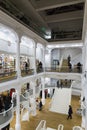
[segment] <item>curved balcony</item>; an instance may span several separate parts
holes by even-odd
[[[6,112],[5,110],[2,112],[0,112],[0,129],[4,127],[9,124],[13,117],[13,105],[11,105],[11,106]]]
[[[37,67],[37,71],[36,69],[37,73],[41,73],[44,72],[44,68]]]
[[[17,78],[17,71],[15,71],[15,68],[11,67],[9,68],[2,68],[0,72],[0,83],[3,82],[15,79]]]
[[[24,92],[23,95],[24,98],[26,99],[30,98],[28,97],[33,95],[33,89],[29,89],[29,90]]]
[[[75,66],[72,68],[71,68],[68,66],[60,66],[62,67],[58,66],[59,67],[47,67],[44,69],[45,68],[37,69],[37,74],[44,72],[45,69],[45,72],[50,72],[65,73],[77,73],[81,74],[82,72],[82,65],[81,68],[79,68],[76,66]],[[12,80],[17,78],[17,71],[15,71],[15,68],[11,68],[13,67],[9,68],[3,68],[3,71],[0,70],[0,83]],[[34,69],[22,69],[21,72],[22,77],[34,75]]]
[[[22,77],[32,75],[34,74],[34,69],[22,69],[21,72]]]
[[[75,66],[72,68],[71,68],[68,66],[63,66],[59,67],[59,65],[56,69],[56,67],[46,67],[45,70],[47,72],[54,72],[65,73],[69,72],[67,73],[82,73],[82,68],[83,67],[79,68],[76,66]]]
[[[29,96],[33,95],[33,89],[28,90],[30,91],[25,91],[24,93],[20,95],[20,104],[22,105],[26,104],[25,105],[28,105],[26,103],[29,101]],[[17,103],[16,98],[16,94],[15,92],[12,98],[13,108],[14,112],[16,109]]]

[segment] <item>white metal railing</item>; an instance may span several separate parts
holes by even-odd
[[[41,120],[36,129],[34,130],[46,130],[46,120]]]
[[[59,124],[58,126],[58,130],[63,130],[64,126],[63,124]]]
[[[74,125],[73,130],[81,130],[83,129],[79,126],[75,126]]]
[[[9,109],[5,111],[4,109],[3,112],[0,112],[0,129],[4,127],[9,124],[13,117],[13,103]]]

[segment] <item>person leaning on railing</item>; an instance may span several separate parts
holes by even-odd
[[[4,101],[2,95],[0,95],[0,113],[3,112],[4,108]]]
[[[11,98],[9,94],[8,95],[4,97],[4,106],[6,112],[11,106]],[[6,114],[8,115],[7,112]]]

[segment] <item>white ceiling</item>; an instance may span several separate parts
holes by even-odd
[[[8,0],[13,4],[14,4],[17,9],[20,10],[20,14],[16,14],[19,15],[21,16],[19,17],[25,16],[30,19],[31,22],[35,24],[40,30],[46,33],[48,31],[54,32],[53,33],[53,40],[63,40],[63,37],[59,36],[61,37],[58,39],[59,33],[60,35],[62,31],[65,36],[64,40],[69,39],[67,40],[72,40],[74,38],[78,38],[74,40],[80,40],[81,38],[81,34],[80,36],[83,27],[83,23],[84,9],[84,4],[85,0]],[[72,39],[72,36],[74,31],[75,31],[79,34],[75,34]],[[57,35],[54,34],[56,31]],[[54,37],[55,35],[55,39]]]

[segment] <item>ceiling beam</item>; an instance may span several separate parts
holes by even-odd
[[[50,16],[46,16],[45,18],[45,22],[48,23],[59,22],[71,20],[82,19],[83,17],[83,11],[81,10],[79,11],[75,11],[66,13],[58,14]]]
[[[41,11],[54,8],[60,7],[67,6],[79,3],[84,2],[86,1],[84,0],[66,0],[66,3],[65,0],[56,1],[58,0],[55,1],[55,0],[52,2],[48,0],[44,0],[44,2],[40,1],[36,3],[37,5],[36,11]]]

